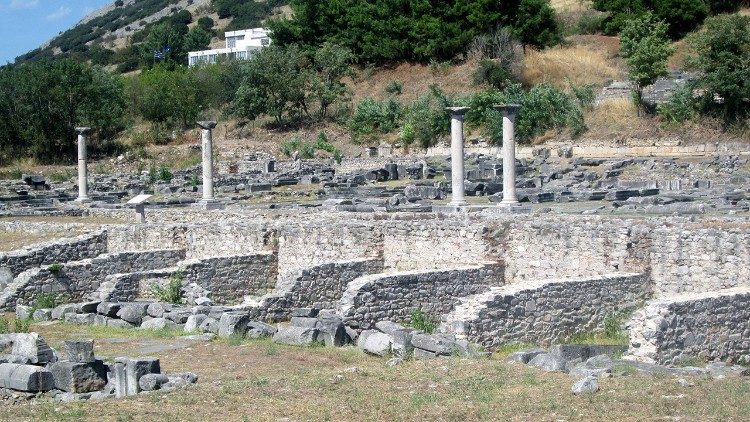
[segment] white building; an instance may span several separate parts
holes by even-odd
[[[252,56],[254,53],[270,44],[271,40],[269,36],[270,31],[262,28],[254,28],[250,29],[228,32],[225,33],[226,44],[225,48],[219,49],[201,51],[189,52],[189,66],[193,66],[200,63],[216,63],[221,56],[230,59],[245,60]]]

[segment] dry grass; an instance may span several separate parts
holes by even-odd
[[[585,120],[587,125],[591,131],[606,131],[619,132],[629,130],[639,125],[638,109],[632,99],[619,99],[603,102],[585,115]]]
[[[575,380],[564,374],[549,374],[520,365],[509,365],[497,360],[470,360],[455,358],[410,362],[392,368],[385,365],[385,359],[366,356],[355,349],[295,348],[276,345],[266,340],[262,341],[193,343],[185,348],[169,350],[150,355],[160,357],[164,372],[193,371],[200,375],[199,383],[188,389],[166,393],[145,394],[122,400],[60,404],[41,402],[3,408],[3,420],[147,421],[162,420],[197,421],[273,421],[285,418],[292,420],[376,421],[557,420],[613,420],[624,421],[647,420],[746,420],[750,417],[750,382],[744,379],[690,379],[696,386],[683,388],[671,377],[618,376],[601,381],[602,391],[593,396],[579,397],[570,394],[570,386]],[[103,356],[136,355],[150,340],[142,334],[108,340],[94,333],[97,340],[97,354]],[[87,329],[58,325],[37,328],[55,346],[64,338],[92,337]],[[176,345],[180,340],[161,337],[151,340]]]
[[[577,85],[592,84],[602,87],[607,80],[616,79],[621,75],[621,71],[609,61],[606,55],[601,51],[578,45],[570,47],[561,46],[541,51],[531,49],[527,51],[524,61],[523,80],[526,85],[534,85],[542,83],[551,83],[560,87],[566,87],[569,81]]]
[[[592,6],[592,0],[551,0],[551,5],[558,13],[565,12],[581,12],[591,10]]]

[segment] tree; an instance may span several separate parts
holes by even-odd
[[[697,82],[697,88],[701,88],[705,94],[703,98],[703,112],[718,111],[728,124],[740,118],[746,116],[750,110],[750,95],[750,17],[738,15],[720,15],[707,20],[702,31],[696,33],[689,38],[692,54],[687,61],[689,66],[699,71],[702,75]],[[718,105],[714,98],[716,94],[724,100]]]
[[[194,122],[201,111],[205,110],[206,104],[205,99],[200,93],[200,88],[191,74],[186,68],[181,66],[171,70],[162,64],[142,73],[139,77],[139,84],[132,89],[138,89],[140,100],[138,104],[139,110],[143,118],[153,123],[157,126],[164,126],[170,128],[178,126],[186,128]]]
[[[169,20],[153,26],[140,48],[141,52],[141,65],[148,69],[152,68],[157,62],[163,63],[172,68],[176,64],[183,64],[187,62],[187,55],[184,49],[184,35],[176,25]]]
[[[347,87],[341,80],[344,76],[351,76],[352,72],[351,63],[355,57],[349,49],[326,43],[314,53],[314,72],[311,79],[311,95],[319,103],[319,118],[324,120],[327,116],[329,107],[350,92]]]
[[[0,145],[0,151],[6,156],[33,156],[43,162],[66,161],[66,157],[72,158],[75,145],[75,127],[84,125],[95,128],[95,137],[108,137],[121,128],[125,105],[122,80],[98,67],[67,59],[37,62],[18,66],[10,66],[0,69],[0,90],[5,94],[0,97]]]
[[[657,78],[667,74],[667,60],[673,52],[667,33],[667,26],[665,22],[660,20],[650,13],[646,13],[642,17],[629,20],[625,25],[620,35],[621,40],[620,53],[630,68],[630,79],[642,87],[654,83]]]
[[[210,33],[200,26],[196,26],[191,29],[185,37],[184,42],[184,48],[186,52],[205,50],[209,47],[211,41],[212,35]]]
[[[561,32],[558,25],[554,9],[550,5],[550,0],[521,0],[516,20],[514,34],[523,42],[538,47],[545,47],[557,44],[562,40]]]
[[[653,0],[653,10],[656,17],[668,23],[668,33],[672,39],[678,39],[699,26],[709,14],[709,7],[705,0]]]
[[[285,116],[298,116],[307,109],[305,88],[308,77],[308,67],[306,55],[297,46],[283,47],[273,45],[259,51],[249,60],[242,64],[242,71],[243,79],[233,103],[233,109],[238,116],[252,120],[264,114],[272,116],[278,125],[283,123]]]
[[[214,20],[209,17],[205,16],[198,19],[198,26],[202,28],[208,32],[212,32],[215,24]]]

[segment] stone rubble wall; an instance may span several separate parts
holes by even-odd
[[[136,268],[146,270],[169,267],[184,259],[185,254],[184,250],[174,249],[142,252],[125,252],[101,255],[95,258],[40,267],[29,270],[19,275],[5,290],[0,297],[0,309],[9,310],[14,309],[16,304],[32,304],[37,297],[42,294],[58,294],[63,296],[69,301],[80,301],[100,288],[107,275],[122,273]]]
[[[691,292],[696,293],[731,288],[741,286],[750,287],[750,228],[719,228],[687,227],[679,226],[657,228],[653,234],[653,242],[657,247],[652,248],[650,253],[651,275],[655,285],[656,296],[663,296]]]
[[[73,238],[58,240],[44,244],[0,254],[0,283],[4,281],[8,282],[23,272],[40,266],[89,259],[107,252],[107,231],[98,231]]]
[[[167,285],[172,276],[176,274],[179,268],[175,266],[147,271],[142,271],[130,273],[113,274],[106,276],[102,285],[97,291],[92,293],[90,299],[97,301],[118,302],[132,302],[142,298],[152,298],[150,286],[157,284],[161,286]]]
[[[640,304],[649,298],[650,290],[647,275],[627,273],[584,278],[560,279],[529,281],[492,288],[485,292],[462,299],[452,312],[444,317],[441,331],[455,334],[492,350],[504,344],[519,342],[545,345],[564,340],[572,334],[592,331],[602,328],[606,318],[623,309]]]
[[[211,292],[210,297],[214,303],[225,304],[235,304],[242,301],[245,296],[254,295],[261,295],[271,292],[276,285],[278,266],[277,256],[272,251],[254,254],[195,259],[181,262],[179,266],[184,275],[183,285],[194,283]]]
[[[708,361],[719,360],[745,364],[750,363],[750,286],[719,291],[696,294],[685,294],[651,301],[646,307],[635,314],[630,322],[630,345],[628,358],[646,362],[670,365],[683,363],[687,359],[697,357]]]
[[[504,283],[503,267],[496,263],[485,263],[480,265],[457,267],[451,269],[414,271],[386,274],[377,274],[361,277],[351,282],[344,293],[339,304],[339,311],[343,318],[345,324],[357,329],[370,329],[376,322],[387,320],[397,322],[408,321],[412,313],[419,310],[434,318],[451,311],[461,298],[479,293]]]
[[[250,315],[257,320],[278,321],[289,320],[292,309],[306,307],[313,307],[321,309],[328,309],[335,308],[347,287],[352,281],[368,274],[376,274],[383,271],[383,260],[375,258],[363,258],[322,264],[300,270],[295,276],[279,280],[275,291],[262,297],[255,305],[248,308]]]

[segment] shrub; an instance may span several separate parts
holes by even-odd
[[[50,293],[46,294],[41,294],[36,297],[32,307],[33,310],[44,309],[49,309],[54,308],[62,303],[62,301],[59,295],[55,293]]]
[[[179,304],[182,302],[182,283],[184,279],[184,271],[179,270],[170,277],[167,286],[162,287],[157,284],[152,285],[152,294],[160,301],[168,303]]]
[[[56,275],[59,274],[62,269],[62,265],[58,263],[53,263],[48,268],[50,272]]]
[[[528,141],[550,129],[557,129],[558,131],[569,128],[573,136],[577,136],[583,133],[586,129],[582,112],[575,99],[552,85],[543,84],[534,87],[524,96],[517,126],[517,136],[522,141]]]
[[[392,81],[386,85],[385,90],[386,93],[394,95],[401,95],[402,93],[403,86],[401,82],[396,80]]]
[[[283,154],[288,157],[291,157],[295,151],[299,151],[301,144],[301,142],[298,137],[294,136],[290,140],[285,142],[281,144],[281,149]]]
[[[379,102],[372,98],[368,97],[357,104],[355,111],[350,119],[348,124],[352,138],[355,143],[372,140],[377,134],[385,134],[391,132],[397,128],[399,119],[401,115],[401,105],[392,98],[384,102]]]
[[[428,334],[432,334],[437,329],[439,321],[427,314],[421,309],[413,310],[410,316],[410,321],[409,325],[417,330],[422,331]]]
[[[502,89],[515,82],[515,79],[512,70],[508,67],[504,66],[502,62],[488,59],[482,59],[479,63],[472,76],[473,82],[476,85],[480,85],[485,84],[500,89]]]
[[[0,334],[5,334],[9,332],[10,324],[8,320],[3,316],[0,316]]]
[[[518,7],[518,11],[516,21],[514,27],[514,34],[523,42],[538,47],[547,47],[557,44],[562,41],[562,36],[560,28],[558,24],[555,12],[551,6],[549,0],[521,0]]]
[[[606,15],[605,14],[591,13],[582,13],[576,25],[575,32],[579,34],[585,35],[589,34],[591,35],[596,34],[601,32],[603,28]]]
[[[669,124],[680,124],[697,116],[698,113],[697,102],[694,97],[692,83],[681,87],[674,92],[669,102],[657,105],[657,114],[666,120]]]
[[[12,332],[17,333],[28,333],[30,330],[30,328],[32,321],[31,317],[26,319],[13,319],[13,327]]]
[[[300,158],[305,159],[311,159],[315,157],[315,152],[316,150],[314,145],[307,143],[302,143],[300,148],[299,150]]]
[[[665,22],[660,20],[654,15],[649,12],[640,17],[627,21],[620,35],[621,39],[620,53],[630,68],[630,79],[641,86],[646,86],[654,83],[657,78],[667,74],[667,60],[673,52],[667,33],[667,26]]]
[[[455,105],[453,99],[449,98],[438,86],[431,86],[429,92],[419,97],[411,104],[406,109],[404,113],[404,122],[401,136],[402,142],[408,145],[416,141],[423,148],[427,148],[436,144],[439,138],[449,132],[450,128],[450,116],[446,108]]]
[[[157,178],[162,181],[167,182],[171,182],[174,176],[170,169],[164,165],[161,165],[159,168]]]

